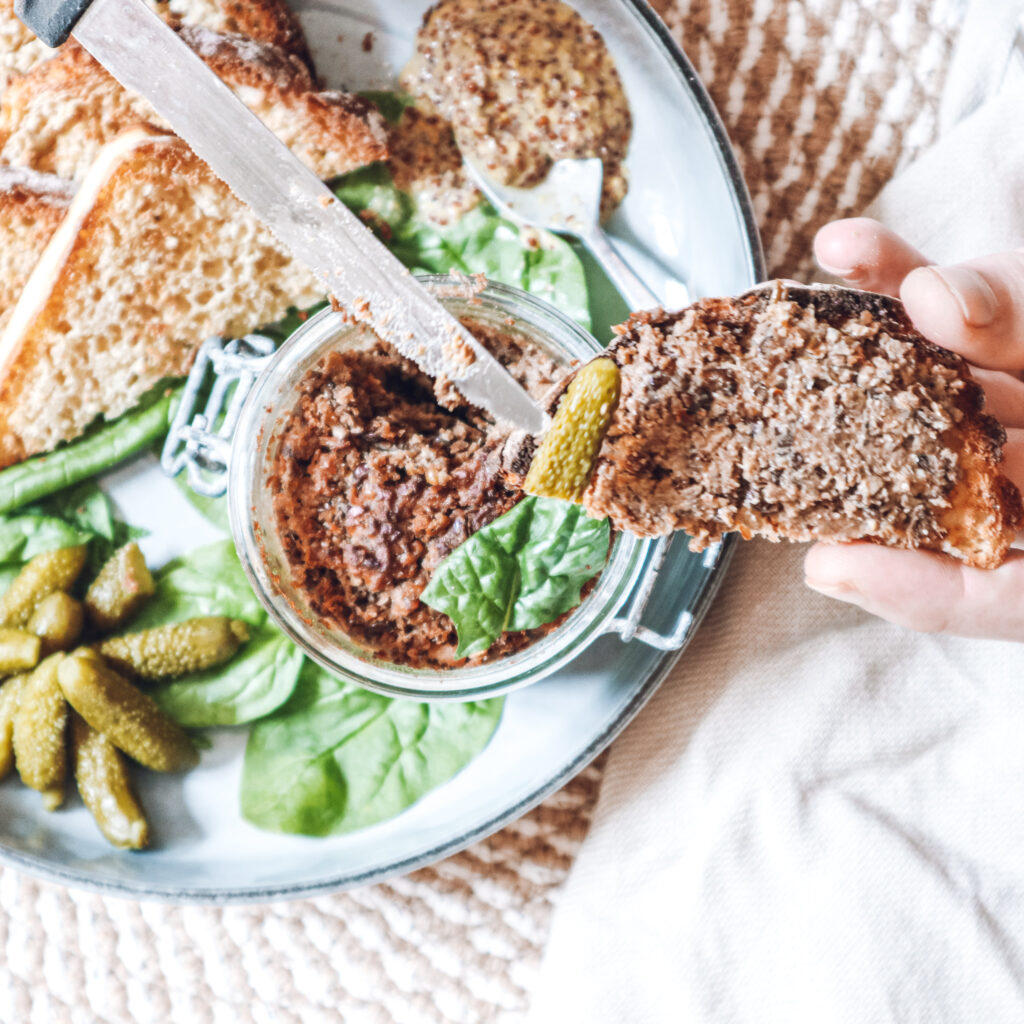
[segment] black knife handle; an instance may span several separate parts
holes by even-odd
[[[65,42],[82,15],[90,5],[91,0],[15,0],[15,13],[35,34],[42,42],[51,47],[56,47]]]

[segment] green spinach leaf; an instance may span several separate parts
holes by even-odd
[[[268,830],[317,836],[353,831],[391,818],[455,775],[485,747],[500,720],[502,701],[422,703],[385,698],[340,680],[308,661],[292,699],[280,711],[252,726],[245,756],[241,789],[242,814],[250,823]]]
[[[204,615],[226,615],[246,622],[250,628],[250,639],[230,662],[218,668],[185,676],[154,689],[152,695],[164,709],[186,727],[198,727],[241,724],[261,717],[279,708],[292,694],[304,659],[302,653],[276,629],[253,593],[231,541],[222,541],[196,549],[170,563],[155,574],[156,594],[130,626],[133,631]]]
[[[504,515],[471,536],[438,566],[420,600],[453,619],[459,636],[458,657],[480,655],[505,631],[530,629],[555,620],[580,602],[581,588],[601,570],[606,561],[610,540],[608,521],[589,518],[580,506],[559,500],[527,497]]]
[[[360,95],[374,103],[388,122],[393,125],[398,123],[406,108],[413,105],[415,101],[413,97],[403,92],[366,90],[362,91]]]
[[[441,229],[418,216],[413,198],[395,187],[389,170],[381,163],[345,175],[334,183],[334,192],[347,206],[363,215],[397,257],[413,271],[436,274],[458,271],[467,274],[483,273],[491,280],[515,286],[546,300],[588,329],[590,325],[587,288],[583,266],[570,245],[553,234],[523,229],[500,217],[488,203],[482,203],[451,225]]]

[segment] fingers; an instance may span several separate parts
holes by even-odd
[[[981,386],[985,393],[985,412],[996,418],[1007,428],[1024,428],[1024,381],[1008,373],[971,367],[971,375]]]
[[[1007,428],[1007,441],[1003,449],[1003,461],[999,467],[999,471],[1015,483],[1024,495],[1024,429],[1014,428]]]
[[[827,595],[852,603],[871,613],[902,626],[924,632],[947,632],[955,635],[1024,641],[1024,551],[1012,551],[1003,566],[995,570],[971,569],[939,554],[892,549],[869,543],[841,545],[818,544],[810,549],[805,561],[806,584]]]
[[[878,222],[867,218],[851,218],[833,222],[820,229],[815,239],[814,249],[819,265],[827,272],[842,279],[852,287],[894,295],[899,294],[900,284],[911,271],[930,262],[920,253],[901,238]]]
[[[900,289],[900,295],[914,324],[926,337],[943,346],[958,352],[977,365],[993,369],[1018,371],[1024,368],[1024,251],[1015,251],[980,258],[952,266],[919,268],[909,272]]]
[[[971,362],[986,368],[1016,372],[1024,369],[1024,250],[992,255],[950,266],[931,266],[923,255],[882,224],[866,218],[853,218],[830,223],[819,231],[814,242],[816,256],[822,268],[854,287],[900,296],[917,328],[929,339],[965,356]]]

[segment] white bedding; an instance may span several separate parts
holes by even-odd
[[[755,542],[741,545],[715,606],[684,659],[647,709],[613,748],[597,814],[557,911],[531,1018],[537,1024],[658,1024],[662,1022],[968,1023],[1024,1021],[1024,645],[911,634],[811,592],[802,586],[802,548]],[[939,261],[1024,245],[1024,74],[1010,48],[1022,9],[1017,0],[985,0],[972,6],[949,80],[940,142],[887,188],[871,211]]]

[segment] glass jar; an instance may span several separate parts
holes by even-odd
[[[228,488],[231,529],[242,563],[258,598],[281,629],[314,660],[336,674],[370,690],[390,695],[420,699],[475,699],[497,695],[546,677],[575,656],[593,639],[607,631],[643,572],[651,544],[624,533],[616,535],[606,566],[591,591],[562,624],[527,647],[490,663],[445,669],[410,667],[382,659],[350,638],[339,626],[324,620],[311,609],[302,591],[293,584],[291,568],[277,534],[270,480],[282,428],[298,402],[299,384],[329,351],[367,341],[367,328],[349,323],[343,315],[327,309],[310,319],[278,350],[252,388],[242,410],[231,455]],[[588,360],[602,348],[583,328],[548,304],[517,289],[493,283],[472,298],[466,295],[465,280],[433,275],[421,279],[456,317],[466,316],[528,340],[559,363]]]

